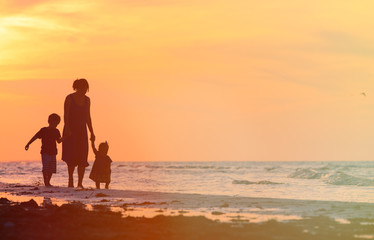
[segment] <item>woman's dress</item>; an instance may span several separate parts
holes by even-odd
[[[88,156],[88,147],[87,122],[87,118],[89,111],[89,97],[85,96],[84,104],[81,106],[76,103],[72,94],[71,94],[66,97],[71,99],[70,107],[67,120],[70,127],[71,135],[63,139],[62,146],[62,160],[66,162],[68,166],[75,167],[75,166],[86,167],[89,165],[87,160]],[[66,122],[64,128],[64,134],[66,130]]]

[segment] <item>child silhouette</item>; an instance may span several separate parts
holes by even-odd
[[[111,162],[112,162],[111,158],[107,155],[109,147],[108,143],[107,142],[103,143],[100,143],[98,151],[95,147],[94,139],[90,142],[92,143],[92,148],[94,152],[95,156],[95,160],[90,174],[89,177],[91,179],[96,183],[96,188],[100,190],[100,183],[105,183],[105,188],[109,190],[109,184],[111,180]]]
[[[57,149],[56,142],[61,144],[62,140],[61,135],[57,127],[61,119],[59,115],[52,113],[48,118],[49,126],[41,128],[30,140],[25,147],[26,152],[28,150],[31,143],[37,139],[41,139],[42,143],[41,149],[42,163],[43,168],[42,169],[44,182],[45,186],[51,187],[50,181],[53,173],[56,173],[56,161]]]

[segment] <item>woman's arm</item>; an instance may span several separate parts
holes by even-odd
[[[88,108],[86,120],[87,121],[87,125],[91,134],[91,138],[90,139],[91,141],[95,141],[95,137],[92,125],[92,122],[90,112],[90,108],[91,102],[90,104],[90,100],[87,96],[88,100]]]
[[[96,150],[95,145],[94,141],[95,143],[94,139],[92,142],[91,140],[91,144],[94,154],[97,155],[98,153],[97,148]]]
[[[65,100],[64,105],[64,119],[65,131],[63,131],[63,138],[65,138],[71,135],[70,127],[69,122],[69,118],[71,102],[71,98],[70,95],[68,95]]]

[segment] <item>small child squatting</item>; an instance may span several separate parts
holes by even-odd
[[[60,132],[57,127],[60,122],[61,118],[58,114],[52,113],[54,114],[49,115],[48,120],[49,126],[41,128],[30,140],[25,147],[26,152],[29,148],[30,144],[34,142],[37,139],[41,139],[42,143],[41,150],[42,164],[43,168],[42,168],[44,184],[48,187],[52,186],[50,183],[51,178],[53,173],[56,173],[56,161],[57,149],[56,142],[61,144],[62,140]]]
[[[111,162],[112,162],[111,158],[107,155],[109,147],[108,143],[107,142],[99,144],[99,148],[98,151],[95,147],[94,139],[92,142],[91,140],[92,146],[92,148],[95,155],[95,159],[89,178],[93,180],[96,184],[96,188],[100,190],[100,183],[105,183],[105,188],[109,190],[109,186],[111,179]]]

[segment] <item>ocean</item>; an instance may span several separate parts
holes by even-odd
[[[351,202],[374,203],[374,162],[361,161],[349,162],[112,162],[112,176],[111,189],[159,192],[216,195],[235,197],[249,197],[306,200],[318,200]],[[0,162],[0,182],[7,183],[13,183],[42,185],[41,162]],[[67,168],[64,162],[58,160],[57,173],[53,175],[51,183],[56,186],[67,186]],[[94,182],[88,178],[92,163],[87,167],[83,185],[94,188]],[[77,177],[75,172],[74,179],[76,185]]]

